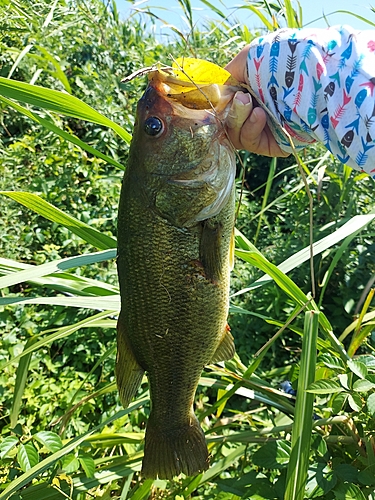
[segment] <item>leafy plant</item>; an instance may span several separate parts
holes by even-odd
[[[239,21],[227,20],[221,10],[204,1],[223,21],[198,30],[194,23],[194,13],[188,0],[182,3],[191,34],[176,30],[170,46],[161,45],[147,30],[147,22],[136,16],[121,22],[115,3],[105,4],[97,0],[73,3],[16,1],[7,8],[5,30],[1,31],[2,64],[0,83],[1,106],[4,111],[0,178],[2,221],[0,272],[0,320],[3,333],[0,348],[0,392],[3,400],[0,447],[1,473],[0,499],[125,498],[258,498],[370,499],[375,497],[374,465],[375,361],[373,343],[372,287],[375,265],[373,254],[373,186],[367,176],[339,165],[318,146],[306,150],[301,159],[313,199],[313,274],[310,268],[310,228],[309,199],[293,158],[275,162],[242,152],[237,184],[242,190],[241,171],[244,167],[244,191],[237,221],[236,266],[233,273],[230,321],[239,356],[221,366],[209,366],[202,375],[195,405],[211,450],[211,469],[194,478],[180,477],[172,481],[142,480],[139,476],[148,406],[148,387],[145,379],[135,402],[125,411],[119,405],[114,378],[115,328],[120,299],[115,270],[115,222],[121,177],[134,116],[134,106],[145,85],[141,79],[120,85],[123,76],[175,53],[182,55],[188,52],[224,65],[254,35]],[[300,5],[260,3],[241,7],[254,12],[268,30],[282,25],[301,26],[302,16]],[[316,296],[312,298],[313,282],[318,286]]]

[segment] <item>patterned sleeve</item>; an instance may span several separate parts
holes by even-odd
[[[365,171],[375,178],[375,35],[375,31],[356,31],[346,25],[325,29],[288,29],[280,30],[257,39],[251,43],[248,55],[248,76],[250,86],[292,138],[296,149],[300,149],[318,140],[342,162],[358,170]],[[274,136],[282,149],[291,152],[290,144],[281,136]]]

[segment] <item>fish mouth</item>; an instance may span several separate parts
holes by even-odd
[[[167,99],[172,103],[178,103],[189,110],[210,110],[216,114],[222,114],[224,110],[228,107],[228,103],[232,100],[235,92],[244,89],[238,85],[222,84],[210,83],[212,84],[197,84],[192,81],[187,81],[178,79],[171,73],[159,69],[148,74],[149,86],[154,88],[162,96]],[[225,117],[220,118],[225,119]]]

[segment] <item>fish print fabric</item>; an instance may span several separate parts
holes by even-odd
[[[322,142],[341,162],[359,170],[365,171],[375,178],[375,31],[356,31],[348,26],[339,26],[326,29],[283,29],[256,39],[251,43],[248,55],[248,72],[249,84],[278,121],[290,135],[297,150],[316,141]],[[281,134],[275,138],[283,150],[291,152],[291,146]]]

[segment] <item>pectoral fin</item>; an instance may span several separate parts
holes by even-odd
[[[117,351],[116,368],[115,368],[117,383],[120,399],[124,407],[126,408],[136,393],[141,383],[144,371],[137,361],[128,342],[123,328],[120,314],[117,326]]]
[[[231,359],[235,353],[235,349],[234,340],[232,335],[230,332],[228,324],[227,326],[224,335],[211,360],[211,363],[214,363]]]
[[[222,276],[223,260],[221,252],[222,225],[219,223],[207,220],[202,223],[203,224],[200,246],[200,259],[204,268],[206,276],[210,281],[216,282],[220,280]]]

